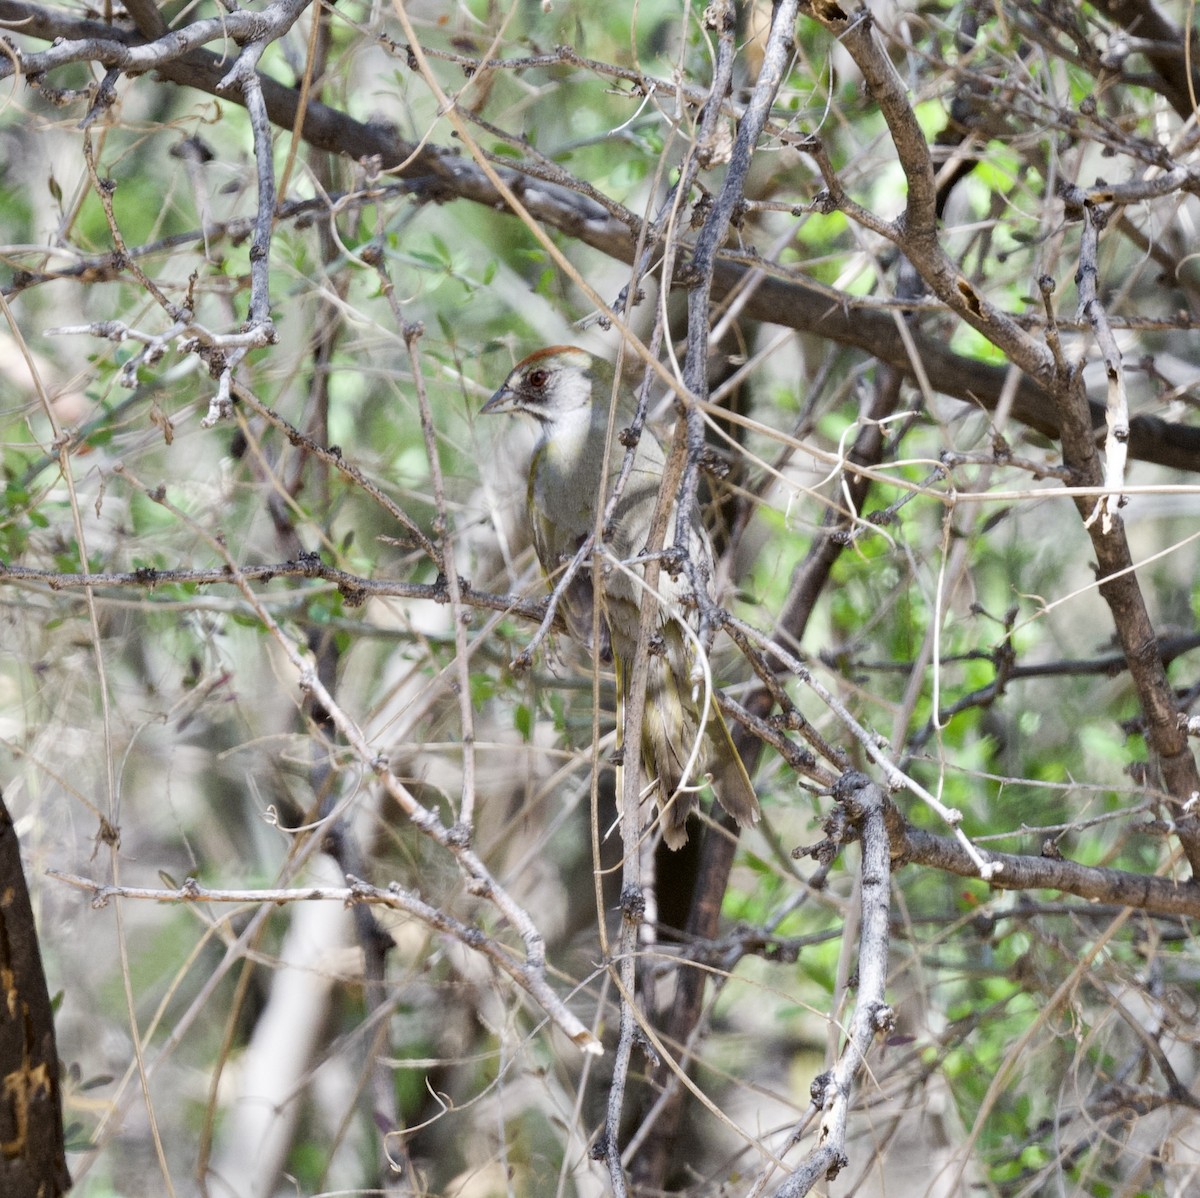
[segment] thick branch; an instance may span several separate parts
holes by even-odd
[[[1074,501],[1090,537],[1097,562],[1100,593],[1109,607],[1117,636],[1127,661],[1146,724],[1146,740],[1160,767],[1167,791],[1177,800],[1176,830],[1194,874],[1200,874],[1200,821],[1187,814],[1200,794],[1200,774],[1179,719],[1180,713],[1158,649],[1158,639],[1135,571],[1123,523],[1114,503],[1105,508],[1105,520],[1095,519],[1092,501],[1077,496]],[[1059,407],[1064,461],[1085,485],[1101,485],[1103,474],[1093,439],[1082,390],[1081,367],[1062,391]],[[1089,212],[1081,245],[1078,279],[1080,306],[1096,320],[1103,311],[1098,295],[1098,242],[1102,224],[1097,213]]]
[[[929,148],[916,122],[909,100],[867,18],[848,19],[838,6],[825,3],[812,5],[813,14],[842,43],[862,71],[873,99],[880,105],[912,189],[922,188],[918,199],[909,194],[909,214],[923,214],[915,224],[898,223],[891,235],[938,298],[996,345],[1028,375],[1040,381],[1054,397],[1064,459],[1082,485],[1099,487],[1103,483],[1092,434],[1098,423],[1082,388],[1082,369],[1067,377],[1060,358],[1046,344],[1036,341],[962,276],[941,245],[935,225],[923,218],[933,211],[933,199],[923,192]],[[1200,794],[1200,776],[1178,720],[1178,709],[1156,648],[1157,639],[1136,578],[1121,521],[1105,504],[1105,521],[1091,521],[1092,502],[1075,499],[1090,534],[1099,565],[1100,591],[1109,605],[1148,725],[1147,739],[1159,763],[1168,790],[1183,806]],[[1078,278],[1081,306],[1094,325],[1098,322],[1096,247],[1099,223],[1093,210],[1085,221]],[[1200,872],[1200,822],[1180,814],[1175,826],[1194,872]],[[841,186],[817,145],[815,155],[836,198]],[[1124,451],[1128,430],[1120,403],[1110,404]]]
[[[1058,858],[999,853],[989,849],[989,859],[1004,867],[989,880],[994,888],[1009,890],[1055,890],[1092,901],[1141,910],[1154,915],[1195,919],[1200,917],[1200,883],[1104,868],[1086,866]],[[963,848],[955,840],[911,827],[894,805],[889,804],[888,817],[895,865],[913,864],[936,868],[963,877],[976,877],[979,872]]]
[[[303,125],[303,139],[317,148],[359,159],[378,155],[385,170],[401,166],[402,176],[423,182],[426,197],[437,200],[467,199],[491,208],[503,208],[504,200],[479,167],[452,150],[429,144],[419,147],[400,138],[391,127],[362,123],[327,105],[309,101]],[[908,377],[915,377],[915,365],[890,313],[862,309],[852,298],[811,284],[759,274],[744,300],[744,315],[858,348],[892,365]],[[515,170],[497,171],[538,221],[630,265],[637,254],[637,227],[615,217],[593,201],[559,185],[536,180]],[[998,403],[1008,370],[980,362],[950,351],[946,334],[924,334],[913,328],[911,341],[929,384],[939,392],[991,411]],[[1182,470],[1200,471],[1200,429],[1142,415],[1130,420],[1129,457]],[[139,39],[137,33],[78,19],[19,0],[0,0],[0,23],[19,26],[23,34],[44,39],[102,37],[129,45]],[[227,72],[224,60],[205,50],[194,50],[157,68],[157,77],[216,96]],[[1021,380],[1011,414],[1015,419],[1049,438],[1059,436],[1057,417],[1050,393],[1028,374]],[[264,76],[260,83],[270,122],[289,131],[296,125],[298,92]],[[717,300],[744,288],[751,267],[719,254],[713,266],[712,294]],[[1091,427],[1099,429],[1106,423],[1103,403],[1089,404]]]
[[[1163,93],[1181,118],[1186,121],[1192,117],[1196,99],[1200,92],[1200,73],[1196,69],[1196,58],[1194,52],[1190,59],[1186,51],[1184,33],[1165,16],[1151,0],[1094,0],[1095,7],[1127,33],[1152,45],[1143,52],[1163,83]]]
[[[265,43],[283,36],[308,5],[309,0],[278,0],[262,12],[240,11],[224,12],[219,16],[193,22],[147,43],[120,30],[94,22],[78,23],[82,27],[74,37],[63,37],[47,50],[14,58],[0,57],[0,79],[12,76],[19,65],[21,73],[28,77],[38,76],[62,66],[81,61],[95,62],[129,73],[140,73],[161,68],[188,56],[190,52],[212,41],[228,38],[238,42]],[[9,9],[26,7],[5,5],[0,10],[0,23],[17,25],[22,32],[39,36],[40,22],[23,22],[21,17],[9,14]],[[46,25],[56,18],[42,11]]]
[[[906,256],[929,288],[950,310],[1003,351],[1012,362],[1037,382],[1049,387],[1054,377],[1054,360],[1049,350],[1016,323],[1009,313],[978,291],[956,266],[942,246],[936,220],[936,196],[931,153],[908,96],[870,20],[862,14],[848,19],[836,5],[813,3],[813,14],[850,54],[865,80],[872,99],[878,104],[888,127],[909,187],[905,217],[886,229],[874,218],[870,226],[889,237]],[[851,215],[871,216],[847,200],[816,138],[812,140],[812,153],[821,168],[835,202],[840,200]]]
[[[72,1187],[65,1156],[58,1054],[55,1040],[54,1015],[43,969],[38,936],[21,859],[20,846],[9,810],[0,796],[0,885],[4,897],[0,905],[0,1079],[0,1192],[7,1198],[57,1198]]]
[[[850,823],[857,827],[862,847],[860,894],[861,910],[857,997],[843,1053],[833,1069],[812,1083],[813,1104],[823,1112],[816,1144],[778,1193],[776,1198],[802,1198],[823,1178],[834,1179],[847,1162],[847,1126],[854,1083],[877,1036],[893,1029],[896,1016],[885,1000],[889,944],[890,884],[891,856],[883,790],[862,775],[851,771],[839,780],[834,796],[845,809]]]

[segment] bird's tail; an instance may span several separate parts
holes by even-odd
[[[664,840],[670,849],[679,849],[687,840],[686,820],[699,804],[698,788],[705,773],[711,773],[713,790],[722,807],[744,828],[757,822],[760,812],[756,793],[714,697],[711,702],[708,719],[703,722],[691,682],[671,653],[651,658],[641,736],[642,759],[648,776],[657,780],[659,809]],[[618,692],[624,697],[624,680],[618,670]],[[700,749],[688,770],[698,738]]]
[[[733,741],[728,725],[718,707],[714,696],[711,703],[710,715],[706,728],[708,755],[707,766],[712,775],[714,792],[723,809],[743,828],[756,824],[761,814],[757,795],[741,757]]]

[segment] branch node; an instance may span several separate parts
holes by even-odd
[[[646,899],[644,891],[640,888],[635,886],[627,886],[622,891],[620,904],[623,919],[630,924],[639,924],[644,920],[646,909]]]

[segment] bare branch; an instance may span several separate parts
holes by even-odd
[[[385,170],[401,167],[404,176],[417,182],[431,198],[463,198],[492,209],[504,207],[504,200],[484,171],[455,152],[435,145],[414,146],[386,127],[361,123],[326,105],[310,100],[302,129],[302,137],[313,146],[360,159],[378,157]],[[798,279],[759,275],[745,302],[744,315],[800,329],[871,353],[910,377],[913,371],[912,357],[889,315],[862,310],[863,301]],[[988,303],[968,283],[960,290],[944,259],[935,260],[927,277],[940,279],[936,293],[961,316],[1001,345],[1024,370],[1013,408],[1013,418],[1048,436],[1060,435],[1044,374],[1052,359],[1040,355],[1015,322]],[[626,223],[559,183],[536,181],[513,169],[494,170],[520,197],[523,205],[540,222],[620,260],[633,263],[637,239]],[[952,352],[944,337],[912,331],[911,338],[932,388],[988,409],[994,408],[1004,387],[1008,370]],[[1200,470],[1200,428],[1173,423],[1151,414],[1139,414],[1131,419],[1129,457],[1191,471]],[[127,49],[135,36],[117,28],[58,15],[23,0],[0,0],[0,22],[20,26],[24,34],[49,39],[108,39]],[[168,59],[157,66],[161,78],[216,95],[227,72],[217,56],[195,47],[182,57]],[[748,273],[769,266],[760,260],[751,266],[738,261],[738,256],[722,250],[713,264],[712,295],[717,299],[742,290]],[[267,77],[259,82],[271,122],[285,129],[295,128],[299,93]],[[1090,406],[1092,427],[1105,427],[1105,405],[1094,401]]]
[[[888,972],[891,850],[889,846],[889,831],[884,817],[885,799],[883,791],[860,774],[848,773],[840,779],[834,796],[846,809],[850,821],[858,827],[863,852],[860,879],[861,929],[857,966],[858,983],[854,1011],[850,1020],[846,1044],[835,1067],[812,1082],[813,1107],[822,1114],[816,1144],[798,1168],[776,1192],[778,1198],[802,1198],[822,1179],[833,1180],[849,1162],[847,1154],[847,1124],[855,1081],[865,1066],[867,1054],[880,1036],[894,1030],[895,1014],[884,998]]]
[[[478,896],[491,902],[521,936],[526,954],[524,963],[516,967],[525,977],[525,989],[548,998],[553,994],[545,980],[545,940],[527,912],[519,906],[493,876],[462,835],[445,825],[432,810],[417,801],[409,789],[392,773],[386,760],[373,750],[359,727],[342,709],[319,678],[301,647],[287,635],[258,599],[233,559],[216,539],[196,529],[224,559],[231,580],[239,588],[265,630],[271,634],[297,673],[299,687],[321,704],[330,721],[354,751],[361,765],[371,774],[418,829],[454,857]],[[603,1052],[598,1040],[556,998],[547,1012],[578,1047],[588,1052]],[[146,495],[186,521],[186,515],[167,500],[164,493],[146,488],[126,470],[122,474]]]
[[[1002,890],[1055,890],[1092,901],[1145,911],[1154,915],[1195,919],[1200,911],[1200,883],[1082,865],[1055,856],[1038,857],[989,851],[989,859],[1004,867],[990,879],[991,885]],[[975,876],[975,864],[962,847],[951,840],[910,826],[897,811],[889,811],[891,846],[897,864],[908,863],[934,867],[962,877]]]
[[[348,878],[348,888],[315,886],[290,889],[211,889],[188,877],[176,890],[103,884],[80,876],[50,870],[50,876],[74,888],[90,893],[93,909],[104,909],[112,899],[188,904],[195,903],[228,904],[257,906],[319,901],[341,902],[345,905],[365,904],[397,910],[452,938],[473,951],[481,953],[540,1005],[550,1020],[580,1048],[594,1054],[603,1053],[598,1041],[582,1026],[545,980],[543,972],[528,962],[516,962],[508,949],[475,925],[465,923],[421,899],[417,894],[396,884],[380,889],[356,878]]]
[[[1126,502],[1122,493],[1126,482],[1127,445],[1129,436],[1129,413],[1122,356],[1097,293],[1099,232],[1107,222],[1102,213],[1089,203],[1084,205],[1084,234],[1081,242],[1078,278],[1080,312],[1090,321],[1103,358],[1108,382],[1107,425],[1105,452],[1104,483],[1109,492],[1098,501],[1096,507],[1084,523],[1088,528],[1097,518],[1101,518],[1101,531],[1106,535],[1112,532],[1114,512]]]

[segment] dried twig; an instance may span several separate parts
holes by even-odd
[[[165,496],[165,488],[148,488],[125,470],[120,471],[130,483],[192,527],[224,559],[231,581],[239,588],[261,625],[274,639],[298,674],[298,686],[323,707],[330,721],[356,755],[362,767],[370,773],[418,829],[454,857],[475,894],[493,904],[520,936],[525,946],[525,962],[511,965],[508,971],[539,1002],[555,1024],[583,1051],[595,1053],[603,1051],[598,1041],[553,991],[546,979],[545,941],[533,920],[494,877],[458,830],[449,828],[392,773],[386,759],[374,751],[355,722],[344,711],[318,677],[305,651],[287,634],[264,607],[221,541],[199,528]]]

